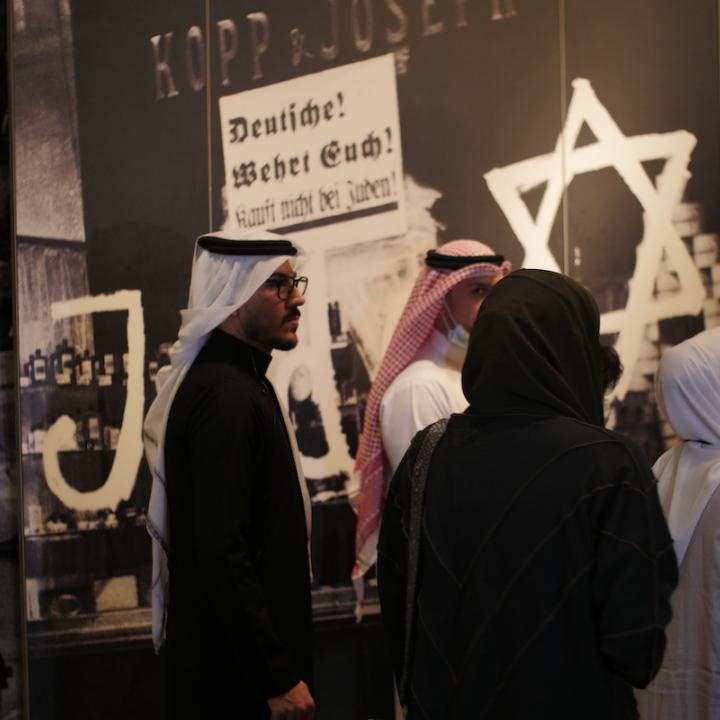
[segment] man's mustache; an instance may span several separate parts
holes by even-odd
[[[301,313],[299,310],[295,309],[286,315],[283,319],[283,323],[287,322],[291,320],[298,319],[301,317]]]

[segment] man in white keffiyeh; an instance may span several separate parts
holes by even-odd
[[[229,710],[242,718],[313,718],[314,702],[311,696],[311,611],[309,558],[310,506],[294,436],[285,411],[265,375],[273,349],[289,350],[297,344],[297,332],[307,279],[296,276],[297,248],[289,241],[271,233],[218,232],[200,237],[196,245],[188,308],[183,310],[179,338],[171,350],[171,364],[158,379],[159,393],[148,414],[144,426],[146,452],[153,476],[148,525],[153,541],[153,635],[156,648],[164,647],[168,665],[170,718],[188,713],[197,717],[224,717]]]

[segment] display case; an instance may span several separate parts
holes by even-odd
[[[72,346],[65,338],[50,353],[39,347],[22,367],[20,377],[20,423],[23,494],[24,501],[23,516],[27,624],[30,647],[39,648],[52,637],[55,644],[62,637],[79,642],[91,632],[127,634],[128,625],[147,635],[150,601],[150,542],[144,525],[151,479],[146,463],[142,460],[128,498],[116,505],[102,507],[102,489],[112,470],[120,437],[127,392],[127,352],[102,353]],[[53,433],[60,419],[74,422],[74,431],[56,440]],[[158,364],[155,360],[146,368],[146,398],[152,398],[152,378]],[[77,493],[95,499],[78,508]]]
[[[40,347],[23,365],[20,376],[20,437],[22,465],[25,590],[28,637],[32,651],[45,652],[64,645],[148,639],[151,599],[151,546],[145,523],[152,479],[144,457],[141,461],[128,498],[113,506],[102,507],[101,492],[112,470],[121,433],[128,389],[128,352],[106,353],[75,347],[63,338],[52,352]],[[318,618],[336,620],[354,615],[355,596],[348,581],[354,557],[353,532],[354,516],[344,492],[345,478],[309,480],[313,504],[314,607]],[[144,402],[146,410],[154,397],[154,382],[158,369],[169,361],[164,343],[145,365]],[[55,429],[64,418],[74,422],[74,431],[58,441]],[[81,496],[94,496],[93,507],[77,508]],[[377,606],[370,600],[367,611],[374,612]]]

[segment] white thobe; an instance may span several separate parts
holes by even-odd
[[[381,402],[379,413],[383,446],[392,474],[394,473],[415,434],[429,425],[454,413],[464,412],[468,404],[462,392],[460,371],[462,360],[458,348],[452,345],[443,334],[434,329],[428,341],[421,349],[414,361],[397,376],[386,391]]]
[[[636,691],[641,720],[717,720],[720,716],[720,491],[716,491],[707,505],[693,535],[679,569],[679,584],[672,598],[673,618],[667,629],[667,644],[661,670],[655,679],[645,691]]]

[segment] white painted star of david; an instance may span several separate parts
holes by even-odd
[[[524,267],[559,271],[559,266],[549,249],[550,233],[565,190],[576,175],[614,167],[643,208],[644,233],[636,251],[635,271],[629,283],[628,301],[625,308],[602,314],[601,334],[618,333],[616,348],[626,370],[610,398],[622,400],[626,395],[641,348],[646,324],[679,315],[696,315],[701,311],[705,294],[700,276],[686,247],[672,223],[672,212],[681,199],[689,177],[688,164],[697,139],[685,129],[667,133],[625,137],[586,79],[576,79],[564,127],[557,140],[554,152],[491,170],[484,176],[491,192],[525,250]],[[659,300],[654,297],[654,283],[664,251],[680,282],[680,290],[670,297]],[[522,194],[546,182],[547,186],[535,220],[522,198]],[[666,160],[663,171],[656,177],[656,188],[641,163],[656,159]],[[596,143],[581,147],[575,146],[584,122],[598,139]]]

